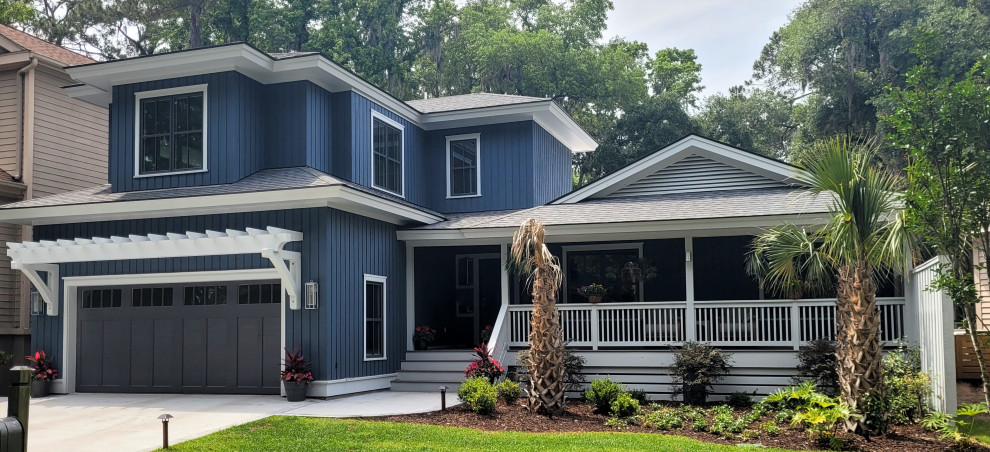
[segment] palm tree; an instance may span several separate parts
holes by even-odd
[[[532,287],[533,309],[531,324],[529,362],[529,410],[551,416],[563,410],[565,401],[566,381],[564,343],[555,300],[561,281],[561,271],[557,260],[544,245],[544,226],[534,219],[527,219],[514,235],[510,253],[509,263],[516,274],[525,275]]]
[[[873,164],[877,148],[870,144],[855,143],[846,138],[835,138],[814,144],[800,164],[798,180],[812,196],[825,199],[829,205],[829,221],[811,232],[789,223],[768,229],[755,239],[747,264],[750,273],[757,275],[765,286],[778,293],[800,297],[802,293],[818,291],[833,284],[836,290],[836,353],[840,397],[851,409],[864,408],[870,397],[884,397],[879,312],[875,301],[877,279],[892,272],[902,272],[906,263],[904,257],[908,236],[904,227],[897,177]],[[847,428],[867,434],[877,427],[868,420],[853,419],[847,422]]]

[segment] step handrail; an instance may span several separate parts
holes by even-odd
[[[508,350],[508,338],[509,328],[505,326],[508,315],[508,304],[502,304],[497,317],[491,336],[487,345],[489,354],[496,360],[504,365],[504,359]]]

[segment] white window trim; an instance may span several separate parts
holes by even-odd
[[[363,313],[362,320],[362,354],[365,361],[381,361],[387,359],[387,282],[387,277],[378,275],[364,274],[362,285],[362,296],[363,304],[362,309]],[[369,358],[367,354],[367,285],[369,282],[382,283],[382,356]]]
[[[446,169],[447,191],[447,199],[453,199],[481,197],[481,164],[480,133],[473,133],[471,134],[454,135],[446,137]],[[456,195],[452,195],[451,174],[451,152],[450,143],[453,141],[470,140],[468,139],[474,139],[476,143],[476,190],[474,194]]]
[[[395,195],[404,198],[406,180],[405,171],[406,164],[405,151],[405,130],[404,125],[375,110],[371,110],[371,126],[369,131],[371,147],[371,164],[369,165],[371,170],[371,177],[370,184],[372,187]],[[400,140],[401,160],[401,192],[395,192],[375,184],[374,133],[374,120],[380,120],[391,126],[396,127],[400,132],[401,142]]]
[[[608,243],[602,244],[580,245],[562,246],[562,253],[563,257],[562,268],[563,275],[562,282],[564,303],[569,303],[569,294],[567,288],[567,280],[568,270],[567,265],[569,252],[592,251],[625,250],[633,249],[638,251],[638,257],[643,260],[643,242],[628,242],[626,243]],[[644,284],[642,280],[639,283],[638,294],[639,302],[644,301]]]
[[[134,93],[134,108],[135,112],[134,131],[134,178],[143,178],[208,172],[208,145],[207,141],[208,113],[208,101],[207,84],[199,84],[172,88],[138,92]],[[141,115],[140,103],[142,99],[189,93],[203,92],[203,128],[202,132],[203,152],[203,169],[198,169],[167,172],[158,172],[147,174],[140,174]]]

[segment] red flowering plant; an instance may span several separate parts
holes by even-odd
[[[288,382],[304,383],[308,384],[314,380],[311,369],[311,365],[304,357],[300,351],[291,352],[286,350],[284,362],[284,367],[281,373],[281,380]]]
[[[413,338],[414,342],[421,342],[427,344],[432,343],[435,339],[436,330],[427,325],[415,327]]]
[[[483,343],[473,349],[478,358],[479,358],[466,367],[465,375],[468,379],[476,377],[483,377],[489,380],[490,383],[494,384],[496,380],[505,373],[505,368],[496,360],[491,356],[488,350],[487,343]]]
[[[47,356],[43,349],[35,353],[34,356],[27,356],[26,359],[34,364],[34,368],[31,376],[32,380],[53,381],[57,376],[57,370],[55,370],[52,361]]]

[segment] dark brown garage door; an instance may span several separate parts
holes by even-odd
[[[275,394],[279,393],[280,345],[280,285],[275,281],[229,282],[170,285],[82,288],[78,294],[78,326],[77,391],[88,392]]]

